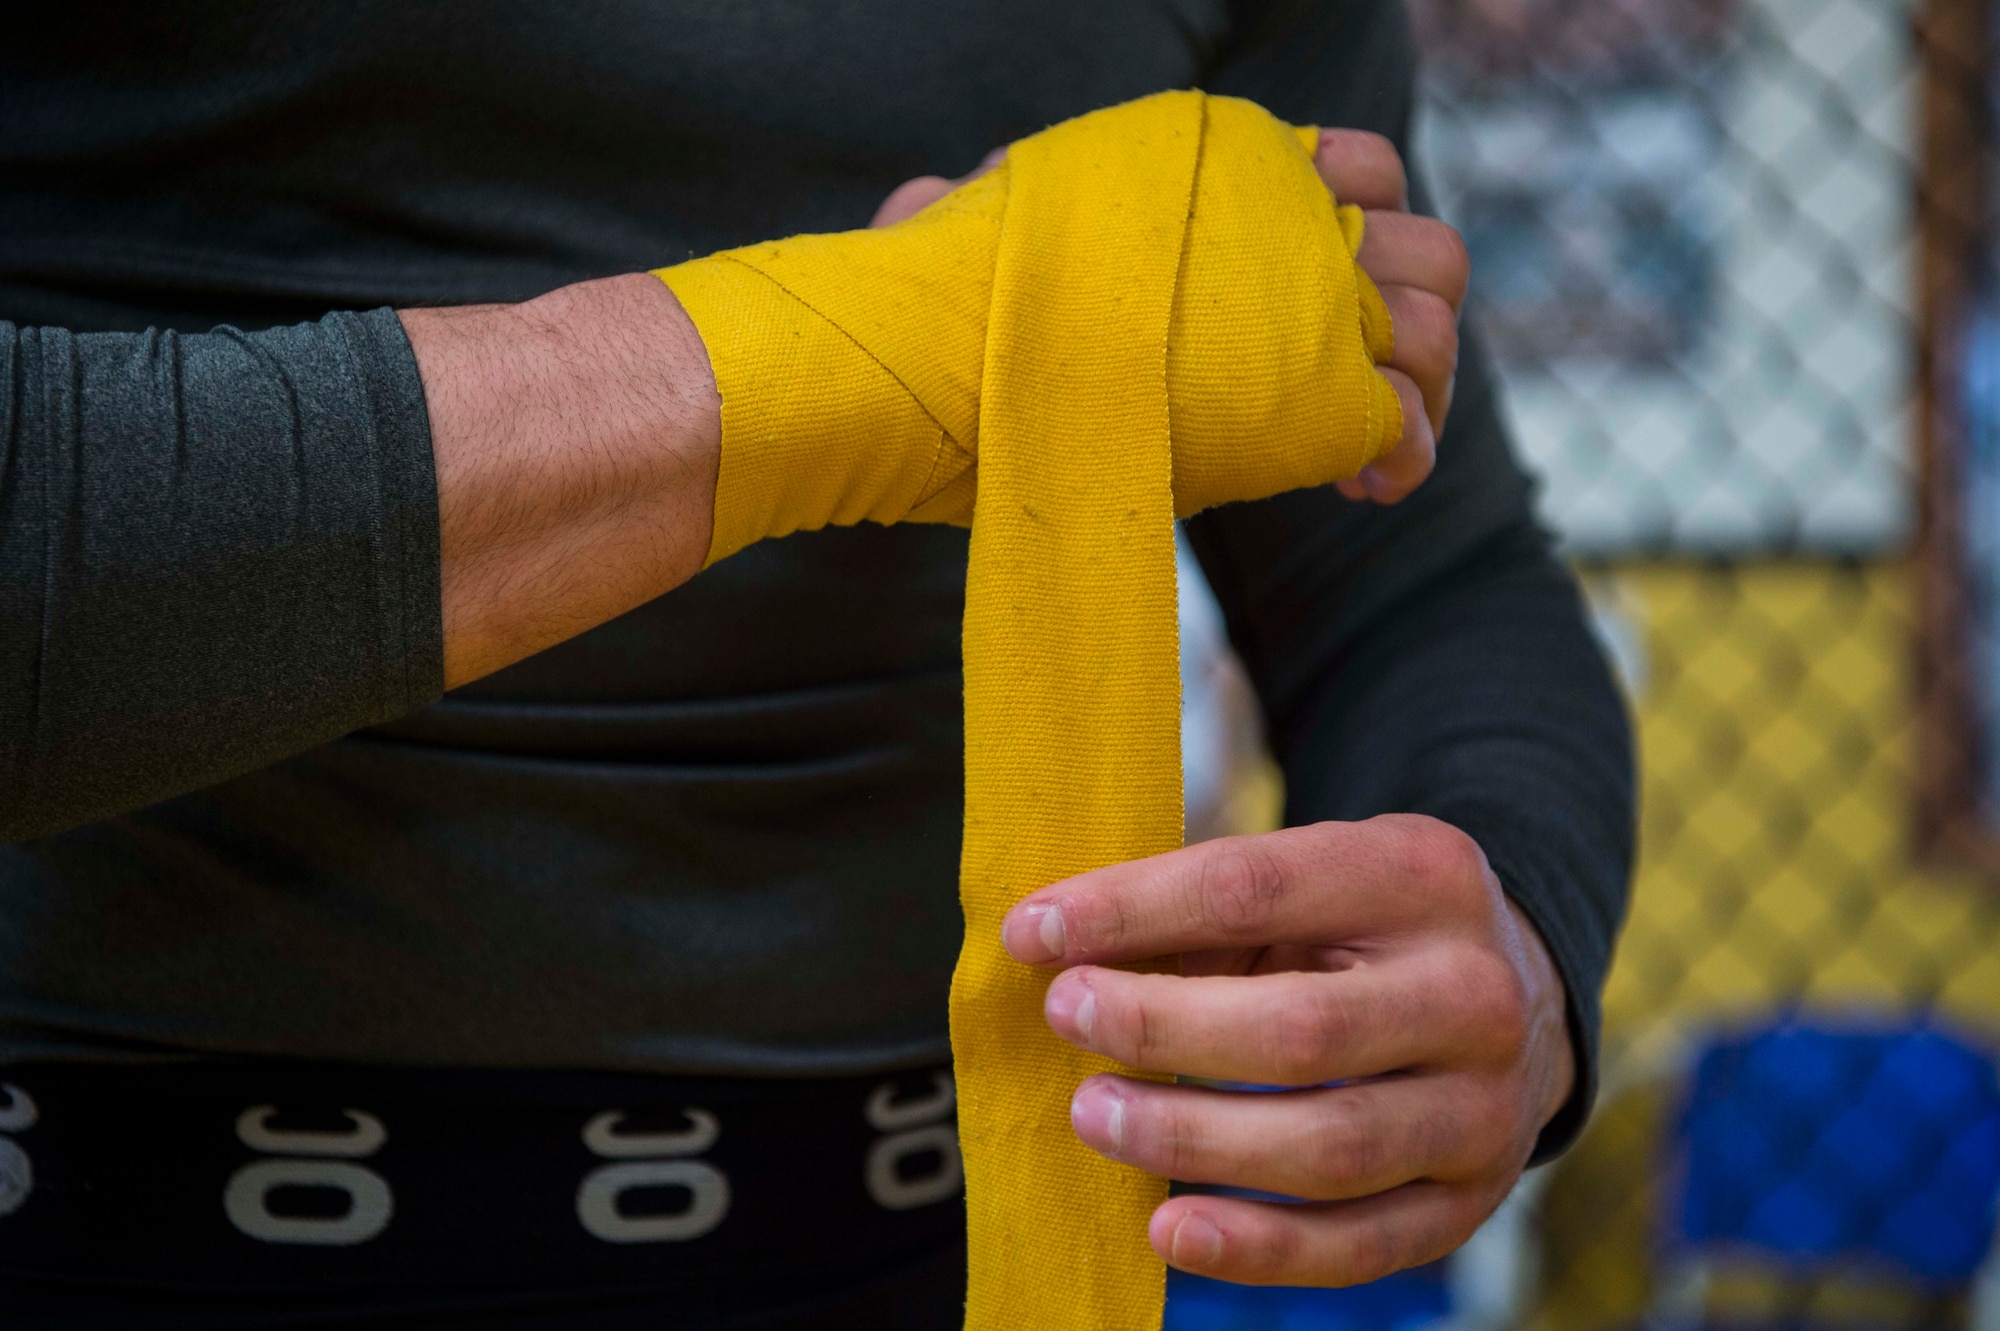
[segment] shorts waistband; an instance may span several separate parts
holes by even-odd
[[[24,1064],[0,1067],[0,1273],[91,1282],[233,1289],[469,1284],[570,1285],[712,1279],[781,1271],[791,1280],[932,1246],[964,1225],[953,1085],[947,1067],[865,1078],[775,1081],[614,1073],[382,1068],[248,1061],[153,1065]]]

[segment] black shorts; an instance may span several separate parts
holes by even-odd
[[[478,1327],[525,1331],[702,1328],[955,1330],[962,1323],[964,1219],[951,1081],[947,1069],[825,1080],[724,1079],[567,1072],[404,1069],[246,1061],[143,1065],[26,1064],[0,1068],[0,1328]]]

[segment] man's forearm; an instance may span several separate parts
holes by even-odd
[[[644,274],[577,285],[520,305],[349,315],[263,332],[79,334],[0,325],[0,519],[0,841],[45,834],[214,783],[423,705],[438,694],[600,623],[682,582],[700,567],[709,539],[719,433],[718,404],[702,344],[670,290]]]
[[[601,623],[679,584],[699,570],[709,543],[720,440],[719,399],[701,339],[667,286],[647,275],[633,275],[574,285],[519,305],[405,311],[400,314],[423,379],[437,471],[446,688],[469,681]]]

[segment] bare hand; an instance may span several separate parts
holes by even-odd
[[[1444,223],[1408,213],[1406,177],[1400,156],[1388,138],[1359,130],[1322,130],[1314,164],[1337,200],[1361,207],[1366,215],[1365,237],[1356,260],[1375,282],[1393,319],[1395,347],[1390,361],[1380,368],[1403,400],[1404,432],[1397,445],[1355,477],[1335,484],[1347,499],[1394,503],[1409,495],[1430,474],[1451,399],[1458,353],[1458,319],[1469,278],[1469,258],[1458,232]],[[909,217],[958,186],[992,169],[1006,154],[999,148],[988,155],[973,172],[955,180],[937,176],[918,177],[896,188],[879,207],[870,226],[885,226]]]
[[[1241,1283],[1334,1286],[1361,1283],[1443,1256],[1466,1239],[1512,1189],[1543,1127],[1568,1098],[1575,1076],[1562,984],[1537,932],[1506,898],[1476,843],[1446,823],[1412,814],[1328,824],[1211,842],[1078,876],[1033,893],[1008,914],[1002,937],[1015,959],[1062,971],[1047,992],[1048,1024],[1069,1042],[1147,1071],[1301,1089],[1259,1094],[1097,1075],[1077,1089],[1071,1113],[1079,1138],[1107,1157],[1174,1179],[1260,1190],[1308,1199],[1303,1206],[1199,1195],[1172,1198],[1154,1212],[1149,1237],[1160,1257],[1183,1270]],[[1183,974],[1136,974],[1107,964],[1182,953]]]

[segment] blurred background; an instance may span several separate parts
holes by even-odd
[[[1629,920],[1607,991],[1603,1093],[1593,1127],[1569,1157],[1531,1176],[1467,1250],[1444,1264],[1355,1291],[1243,1291],[1175,1277],[1170,1331],[1234,1328],[2000,1328],[2000,1263],[1991,1254],[2000,1174],[2000,322],[1996,297],[1994,0],[1410,0],[1427,67],[1417,155],[1474,258],[1474,308],[1504,381],[1515,438],[1542,482],[1541,510],[1581,577],[1636,717],[1644,767],[1641,851]],[[1254,708],[1189,560],[1183,599],[1190,838],[1272,826],[1282,789],[1260,747]]]

